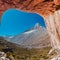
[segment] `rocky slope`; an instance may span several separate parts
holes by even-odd
[[[50,39],[46,29],[40,26],[38,26],[34,25],[36,26],[32,29],[20,35],[12,36],[14,37],[5,37],[8,41],[18,44],[21,46],[27,47],[30,48],[40,48],[50,46]]]
[[[40,48],[40,49],[36,49],[34,48],[34,49],[27,49],[27,48],[24,48],[13,43],[6,41],[3,37],[0,37],[0,60],[2,59],[3,60],[6,59],[7,60],[10,59],[10,60],[51,60],[51,58],[49,57],[54,56],[56,54],[52,53],[53,55],[47,56],[47,55],[50,49],[51,49],[51,47],[45,47],[45,48],[42,48],[42,49]],[[9,49],[13,49],[13,52],[11,52]],[[7,48],[7,47],[9,47]],[[4,50],[4,51],[3,50]],[[3,52],[2,51],[3,51]],[[6,51],[6,52],[5,51]],[[5,52],[5,53],[4,53]]]
[[[15,60],[15,57],[14,58],[12,53],[11,50],[13,50],[13,52],[15,52],[15,50],[14,49],[19,49],[18,46],[16,44],[14,44],[7,41],[3,37],[0,37],[0,60]],[[14,54],[15,54],[15,53]]]

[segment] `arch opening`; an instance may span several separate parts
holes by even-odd
[[[13,35],[11,36],[15,35],[20,34],[27,30],[28,30],[32,28],[37,26],[35,25],[40,26],[46,28],[46,27],[43,17],[38,14],[34,13],[26,12],[21,11],[21,10],[14,9],[10,9],[6,11],[5,11],[2,16],[1,21],[1,30],[0,28],[1,32],[0,36],[1,34],[4,35],[2,34],[7,35]]]
[[[10,9],[5,12],[4,13],[2,17],[1,27],[1,31],[0,35],[5,37],[8,36],[7,38],[10,39],[8,40],[14,43],[18,44],[22,43],[20,44],[23,45],[29,48],[40,48],[50,46],[46,44],[50,43],[49,42],[49,39],[48,40],[47,42],[47,38],[49,38],[48,33],[47,32],[45,22],[43,17],[38,14],[35,13],[25,12],[18,10],[14,9]],[[18,41],[16,43],[15,39],[16,40]],[[43,42],[39,41],[42,40]],[[43,43],[44,41],[46,43]],[[14,38],[15,40],[13,40]],[[18,39],[20,40],[17,40]],[[25,41],[27,42],[24,42]],[[35,42],[36,41],[38,42]]]

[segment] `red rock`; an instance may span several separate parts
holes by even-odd
[[[11,2],[10,0],[0,0],[0,5],[1,7],[0,7],[0,15],[2,15],[3,12],[6,11],[7,9],[10,9],[10,8],[16,8],[16,9],[20,9],[20,10],[27,11],[27,12],[29,11],[29,12],[33,12],[33,11],[39,13],[40,15],[45,16],[49,15],[52,12],[52,13],[59,9],[59,6],[55,6],[60,4],[60,2],[59,2],[60,0],[12,0]],[[54,4],[54,3],[56,3]],[[55,4],[57,4],[55,5]],[[54,1],[54,2],[53,1]]]
[[[36,4],[43,2],[45,0],[34,0],[33,3]]]
[[[56,5],[60,5],[60,0],[54,0],[54,2]]]

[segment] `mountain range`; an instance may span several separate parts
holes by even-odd
[[[37,48],[46,47],[50,45],[50,39],[47,31],[45,27],[44,29],[41,25],[40,27],[38,23],[37,23],[34,28],[30,29],[23,33],[15,36],[8,36],[10,37],[5,36],[4,38],[10,42],[17,44],[24,47],[31,48]]]

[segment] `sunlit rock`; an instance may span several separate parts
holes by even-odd
[[[9,58],[5,58],[8,56],[3,52],[0,52],[0,60],[11,60]]]
[[[54,0],[54,2],[56,5],[60,5],[60,0]]]
[[[51,59],[52,60],[60,60],[60,57],[58,56]]]
[[[53,58],[50,60],[59,60],[57,58]]]
[[[56,50],[59,55],[60,51],[60,10],[59,10],[54,13],[50,14],[48,18],[47,18],[45,22],[46,22],[46,27],[47,25],[48,32],[51,38],[51,44],[53,48],[53,50]],[[52,50],[51,49],[51,51],[52,51]]]

